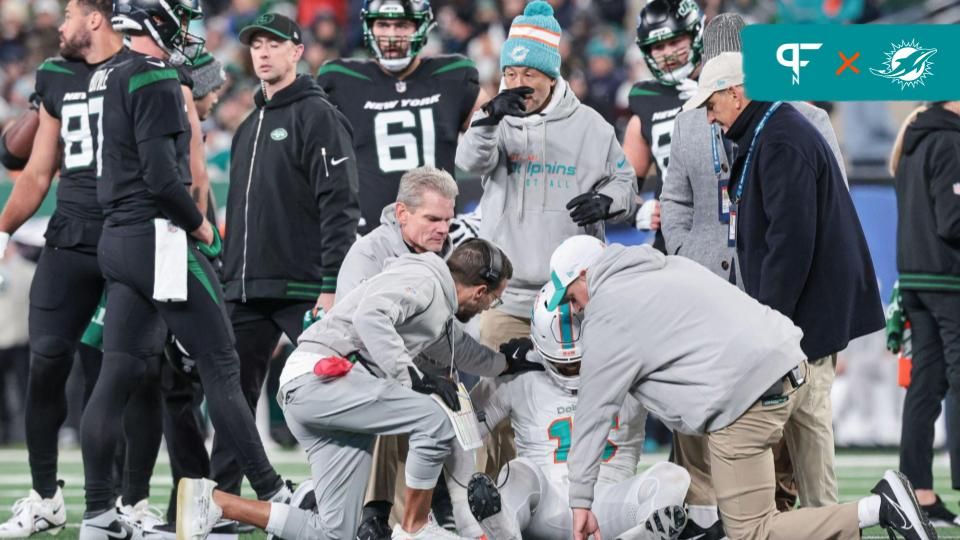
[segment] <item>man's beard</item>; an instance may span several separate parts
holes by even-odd
[[[468,306],[464,306],[458,310],[455,316],[457,320],[464,324],[468,323],[471,319],[480,313],[472,309],[468,308]]]
[[[64,38],[62,47],[60,49],[61,56],[70,60],[83,60],[83,52],[91,47],[92,41],[92,36],[90,32],[86,31],[80,31],[72,39],[68,40]]]

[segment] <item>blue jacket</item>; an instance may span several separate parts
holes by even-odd
[[[757,140],[738,207],[737,226],[737,251],[745,290],[750,296],[788,316],[805,333],[800,345],[809,359],[816,359],[843,350],[850,340],[883,328],[884,321],[877,281],[863,231],[837,162],[824,138],[794,107],[783,103],[770,117]],[[751,102],[726,134],[737,144],[737,156],[731,173],[730,192],[734,198],[754,132],[771,103]]]

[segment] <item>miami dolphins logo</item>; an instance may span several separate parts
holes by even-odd
[[[510,53],[510,57],[516,62],[523,62],[526,58],[529,52],[528,48],[521,45],[517,45]]]
[[[903,41],[899,45],[891,44],[892,50],[885,54],[886,58],[883,69],[870,68],[870,72],[877,76],[884,77],[900,85],[901,90],[907,87],[913,87],[924,84],[924,79],[933,74],[932,69],[933,63],[930,59],[938,50],[933,48],[927,49],[921,47],[914,39],[909,42]]]

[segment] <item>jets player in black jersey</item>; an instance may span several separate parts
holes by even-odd
[[[59,167],[57,205],[46,232],[46,243],[39,260],[30,291],[29,330],[31,357],[26,403],[26,438],[33,490],[15,504],[13,516],[0,526],[0,538],[29,536],[43,531],[56,533],[67,523],[63,495],[57,479],[58,432],[68,412],[64,389],[80,337],[99,301],[104,285],[96,254],[103,218],[96,196],[96,176],[93,145],[86,104],[87,77],[95,68],[121,50],[122,40],[111,28],[110,19],[112,8],[110,0],[72,0],[65,6],[65,19],[59,30],[61,57],[47,60],[38,68],[36,89],[41,99],[38,128],[30,156],[0,217],[0,254],[11,234],[36,212],[48,192]],[[93,383],[99,369],[99,359],[93,359],[84,375]]]
[[[459,55],[444,55],[426,58],[419,54],[427,41],[427,34],[435,24],[430,0],[364,0],[361,16],[365,45],[373,57],[369,60],[347,59],[332,60],[319,70],[318,83],[350,121],[354,131],[354,145],[359,167],[361,220],[359,232],[365,234],[378,226],[383,207],[395,202],[401,176],[406,172],[419,166],[434,166],[453,174],[455,153],[459,133],[465,131],[473,110],[488,99],[480,89],[477,69],[471,60]]]
[[[220,240],[215,228],[204,218],[186,190],[190,180],[188,161],[190,130],[178,73],[166,60],[173,55],[184,55],[201,40],[186,33],[187,23],[200,15],[194,4],[183,1],[141,0],[115,0],[113,24],[130,37],[131,47],[142,52],[123,51],[94,72],[89,78],[87,100],[91,124],[96,124],[94,152],[99,175],[96,193],[106,219],[98,248],[99,263],[107,283],[107,305],[104,326],[104,362],[81,425],[87,507],[80,531],[81,540],[97,540],[124,536],[112,505],[110,460],[120,432],[115,417],[126,408],[130,392],[146,367],[139,358],[156,345],[168,326],[196,362],[216,431],[226,440],[259,497],[264,500],[289,501],[290,491],[269,463],[248,408],[235,406],[244,401],[239,384],[239,364],[219,281],[208,259],[219,252]]]
[[[637,42],[646,64],[656,79],[637,82],[629,92],[629,107],[632,114],[625,131],[623,149],[636,172],[641,184],[653,161],[657,171],[655,196],[658,200],[669,164],[670,144],[674,120],[682,105],[696,89],[695,79],[698,74],[702,48],[703,14],[694,0],[651,0],[638,15]],[[661,251],[665,250],[662,236],[658,230],[655,245]]]

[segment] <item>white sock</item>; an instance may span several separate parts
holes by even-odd
[[[872,527],[879,524],[879,518],[881,503],[881,499],[879,495],[873,495],[863,498],[858,501],[858,511],[859,527],[862,529]]]
[[[290,508],[287,504],[275,503],[271,503],[271,507],[267,525],[265,530],[266,532],[277,536],[281,536],[283,527],[287,519],[290,509]]]

